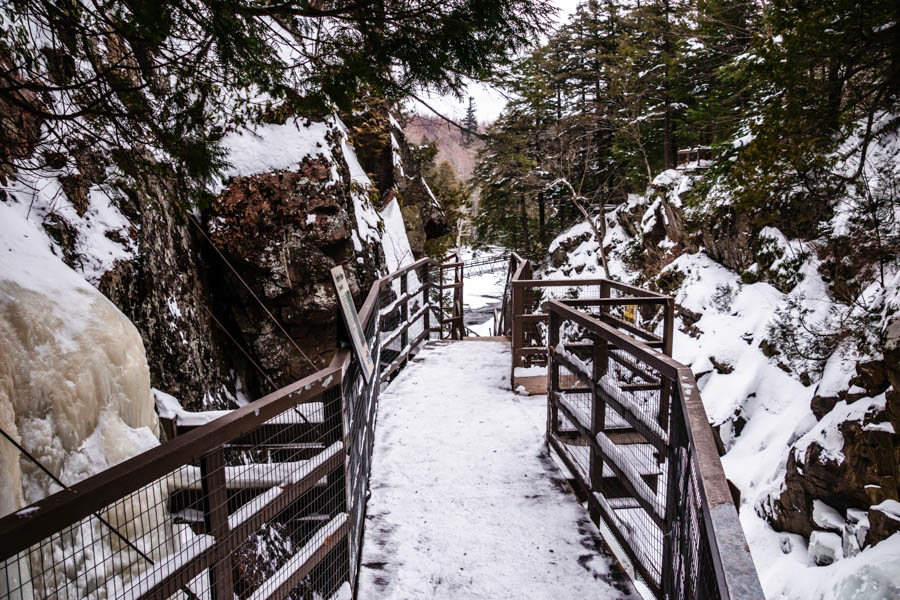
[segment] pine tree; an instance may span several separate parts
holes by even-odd
[[[544,29],[551,10],[547,0],[489,0],[434,3],[426,0],[399,3],[371,2],[364,11],[353,1],[261,3],[256,0],[218,0],[139,2],[110,0],[98,6],[65,0],[21,0],[0,3],[0,113],[13,106],[20,124],[40,122],[37,152],[23,152],[20,126],[0,126],[0,169],[46,168],[44,156],[70,156],[80,148],[101,147],[160,158],[172,163],[185,180],[202,185],[225,164],[220,141],[225,131],[251,120],[277,122],[293,115],[315,116],[352,108],[353,102],[367,92],[397,102],[423,87],[459,93],[470,78],[484,79]]]
[[[477,132],[478,124],[476,113],[476,109],[473,96],[469,96],[467,110],[462,125],[465,128],[462,133],[464,145],[468,145],[472,142],[473,133]]]

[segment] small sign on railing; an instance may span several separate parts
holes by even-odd
[[[364,331],[360,322],[358,313],[355,307],[342,265],[338,265],[330,270],[334,281],[346,328],[350,335],[354,351],[360,361],[367,384],[371,382],[375,371],[375,366],[371,356]]]
[[[626,322],[634,324],[636,320],[636,305],[624,305],[624,319]]]

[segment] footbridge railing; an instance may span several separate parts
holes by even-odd
[[[358,312],[377,371],[371,382],[364,377],[359,361],[348,349],[340,348],[327,368],[236,410],[211,415],[193,414],[191,423],[174,424],[177,437],[0,520],[0,598],[14,600],[53,598],[143,599],[170,598],[253,599],[294,597],[327,599],[348,590],[355,595],[379,389],[429,337],[461,337],[462,264],[455,255],[443,261],[423,259],[375,282]],[[201,426],[194,426],[205,417],[217,417]]]
[[[467,277],[471,277],[504,270],[507,266],[509,259],[508,255],[493,255],[489,257],[465,261],[464,274]]]
[[[764,598],[692,371],[671,358],[674,302],[670,297],[605,279],[534,280],[530,263],[513,253],[502,311],[505,334],[511,336],[513,387],[533,365],[547,365],[547,442],[571,473],[573,485],[625,568],[658,598],[702,600],[760,600]]]

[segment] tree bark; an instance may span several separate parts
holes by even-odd
[[[520,212],[522,235],[523,244],[522,249],[523,254],[527,256],[530,250],[529,236],[528,232],[527,211],[525,195],[521,194],[519,202],[520,206]]]
[[[604,277],[608,278],[610,277],[603,241],[604,237],[597,228],[595,224],[579,201],[578,195],[570,183],[564,179],[558,179],[553,185],[557,183],[561,183],[568,187],[572,195],[572,201],[587,221],[592,230],[597,241],[602,265],[604,272]],[[604,221],[604,235],[605,233],[605,215],[600,216]]]
[[[543,249],[546,245],[546,225],[545,202],[543,190],[538,195],[539,223],[539,243]]]

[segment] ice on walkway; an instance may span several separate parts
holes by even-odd
[[[544,439],[546,411],[545,396],[521,397],[509,391],[509,346],[493,342],[431,342],[381,395],[358,598],[378,600],[419,598],[484,599],[638,598],[603,549],[598,532],[550,459]]]

